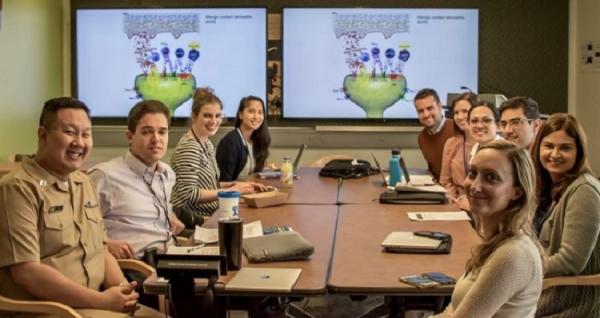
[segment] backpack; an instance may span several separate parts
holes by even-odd
[[[346,159],[334,159],[326,164],[319,172],[319,176],[324,177],[343,178],[343,179],[364,177],[373,174],[374,172],[369,161],[353,159],[354,160]]]

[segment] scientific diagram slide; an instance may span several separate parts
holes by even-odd
[[[384,9],[283,8],[283,118],[394,119],[408,119],[417,118],[413,103],[414,96],[418,90],[427,87],[434,88],[444,102],[448,93],[462,92],[461,87],[478,88],[478,11],[474,9]]]
[[[76,95],[91,108],[93,117],[127,117],[130,108],[140,100],[156,99],[166,103],[174,117],[190,117],[192,98],[196,88],[210,86],[223,102],[225,116],[230,117],[235,116],[239,101],[243,96],[254,95],[266,99],[266,8],[229,8],[187,9],[81,9],[76,11]]]

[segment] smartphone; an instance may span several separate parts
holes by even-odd
[[[438,286],[441,284],[435,281],[434,281],[427,277],[420,275],[410,275],[408,276],[403,276],[399,278],[399,280],[413,286],[420,288],[425,288]]]
[[[455,279],[444,274],[440,272],[431,272],[427,273],[424,273],[423,276],[428,278],[433,281],[437,282],[443,285],[455,284],[456,283]]]

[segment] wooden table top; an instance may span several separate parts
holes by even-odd
[[[420,294],[437,295],[450,295],[453,287],[441,287],[426,289],[419,289],[398,281],[398,277],[402,276],[432,272],[441,272],[458,279],[464,272],[465,265],[471,254],[471,248],[481,241],[467,221],[438,221],[414,222],[409,220],[406,212],[419,211],[443,211],[454,210],[454,206],[442,205],[423,205],[419,206],[409,205],[376,205],[344,205],[340,208],[336,239],[328,284],[329,290],[334,293],[355,294],[416,295]],[[425,230],[441,231],[453,235],[453,246],[450,254],[410,254],[384,253],[380,244],[391,231],[416,231]]]
[[[379,197],[382,192],[386,191],[381,175],[377,174],[371,176],[355,179],[344,179],[340,187],[339,194],[339,204],[379,204]]]
[[[290,293],[274,293],[279,294],[306,295],[321,294],[327,292],[327,278],[337,217],[337,205],[285,205],[281,206],[258,209],[253,209],[242,206],[240,214],[246,224],[260,219],[263,226],[274,226],[289,225],[315,246],[315,253],[307,260],[250,264],[243,256],[243,266],[254,267],[301,268],[302,272],[297,282]],[[144,287],[147,292],[157,294],[164,293],[164,283],[158,282],[155,275],[144,282]],[[224,284],[217,284],[217,293],[233,294],[224,291],[222,286],[228,282],[234,275],[236,271],[230,271],[227,276],[222,276],[218,281]],[[254,291],[246,293],[253,295],[274,295],[272,291]],[[207,222],[206,227],[216,227],[216,216]],[[243,295],[243,292],[235,292],[236,295]]]
[[[314,168],[302,167],[297,170],[295,174],[299,176],[294,181],[293,186],[286,204],[301,204],[305,205],[312,204],[327,204],[332,205],[337,203],[338,193],[338,179],[334,178],[319,177],[319,168]],[[280,181],[277,179],[255,179],[255,181],[280,188],[281,191],[288,191],[280,186]]]

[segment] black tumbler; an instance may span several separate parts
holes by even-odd
[[[227,270],[238,270],[241,268],[242,252],[242,248],[243,220],[238,218],[226,218],[222,219],[219,219],[218,223],[219,245],[220,254],[226,256],[227,266]]]

